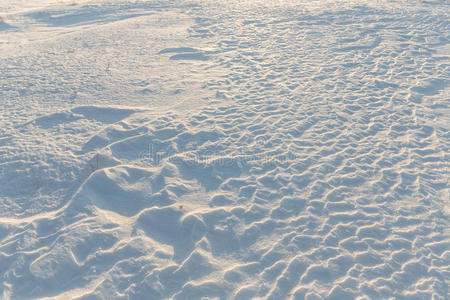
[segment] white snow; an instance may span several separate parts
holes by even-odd
[[[44,0],[22,1],[0,0],[0,299],[448,299],[450,275],[449,200],[449,24],[449,1],[363,0],[290,1],[280,0],[177,0],[173,1],[153,0]]]

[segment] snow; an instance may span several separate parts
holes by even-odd
[[[292,1],[128,0],[46,0],[20,1],[0,0],[0,299],[448,299],[450,270],[448,159],[449,155],[449,1],[363,0]]]

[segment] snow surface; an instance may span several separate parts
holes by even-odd
[[[0,0],[0,299],[450,299],[449,179],[449,14],[449,1],[388,1],[178,0],[173,1],[101,0]]]

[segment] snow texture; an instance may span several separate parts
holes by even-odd
[[[449,1],[390,0],[366,1],[201,0],[171,1],[103,0],[85,1],[57,0],[25,1],[0,0],[0,299],[449,299],[450,274],[449,203],[449,24]]]

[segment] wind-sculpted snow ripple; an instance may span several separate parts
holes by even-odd
[[[193,68],[224,68],[228,71],[203,78],[197,94],[214,95],[207,104],[194,110],[155,111],[153,107],[85,105],[40,117],[24,125],[16,136],[0,137],[1,177],[11,187],[0,187],[0,221],[0,295],[7,298],[152,299],[332,299],[446,299],[448,292],[449,239],[448,234],[448,125],[443,111],[448,94],[447,58],[437,56],[438,48],[447,42],[448,6],[442,2],[407,5],[403,9],[348,2],[331,10],[313,6],[291,6],[278,1],[273,6],[255,3],[238,10],[205,2],[191,7],[187,12],[195,21],[188,30],[188,40],[206,42],[211,48],[202,50],[177,42],[154,54],[169,64],[192,64]],[[39,149],[38,139],[29,137],[33,131],[52,143],[36,167],[29,151],[19,152],[22,141],[24,149]],[[16,166],[49,176],[36,175],[11,179],[22,174]],[[26,207],[26,197],[38,202],[34,207]],[[39,208],[41,202],[51,209]],[[18,186],[29,186],[18,192]],[[66,137],[65,144],[57,137]]]

